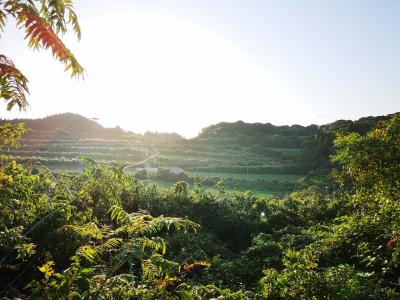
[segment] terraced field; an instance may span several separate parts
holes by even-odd
[[[216,136],[206,130],[195,139],[185,139],[175,134],[164,134],[152,133],[140,135],[118,129],[104,128],[92,121],[77,115],[63,114],[39,120],[25,120],[28,132],[21,141],[21,146],[17,149],[11,149],[7,152],[10,157],[22,162],[30,163],[37,168],[46,167],[56,172],[65,171],[77,171],[84,167],[80,160],[82,156],[90,158],[99,163],[119,165],[134,176],[141,171],[140,177],[167,185],[180,180],[193,181],[195,174],[205,178],[205,182],[210,188],[220,178],[226,180],[229,190],[236,191],[249,189],[257,192],[273,192],[290,189],[303,178],[309,169],[303,160],[304,146],[311,138],[307,135],[288,137],[286,126],[284,136],[275,135],[244,135],[239,132],[230,134],[220,133]],[[181,174],[169,173],[171,169],[180,170]],[[278,182],[288,184],[279,186]],[[267,129],[271,130],[271,126],[267,124]]]
[[[257,180],[275,181],[284,182],[290,182],[294,183],[297,182],[301,182],[304,178],[305,177],[301,175],[285,174],[255,174],[229,173],[207,172],[194,172],[191,174],[206,177],[218,177],[227,179],[230,178],[236,179]]]

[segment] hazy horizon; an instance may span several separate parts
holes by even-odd
[[[275,125],[320,125],[340,119],[353,119],[373,115],[384,115],[400,111],[400,92],[399,83],[400,21],[396,13],[400,7],[400,1],[339,1],[322,3],[318,1],[213,1],[191,2],[178,0],[145,2],[141,1],[99,1],[94,0],[75,3],[83,32],[82,41],[78,43],[72,36],[65,36],[66,45],[73,51],[86,70],[85,80],[71,80],[63,67],[46,51],[31,53],[23,39],[24,34],[9,22],[1,38],[0,51],[10,57],[30,81],[30,109],[25,113],[15,111],[2,114],[6,118],[36,118],[68,111],[90,118],[99,118],[99,123],[107,127],[118,127],[138,133],[147,131],[176,132],[186,137],[193,137],[204,127],[221,122],[228,122],[271,123]]]
[[[244,122],[248,124],[253,124],[257,123],[266,124],[268,123],[274,126],[286,126],[284,125],[291,126],[299,125],[305,127],[312,125],[316,125],[320,126],[322,125],[326,125],[333,122],[331,122],[318,124],[314,123],[306,124],[300,124],[296,123],[288,124],[282,124],[278,125],[270,122],[246,122],[242,120],[230,121],[226,121],[222,120],[212,124],[208,124],[208,125],[200,129],[200,130],[197,134],[190,136],[183,135],[177,132],[173,131],[150,131],[152,130],[136,131],[122,128],[121,126],[117,124],[114,126],[107,126],[101,124],[100,120],[96,120],[87,116],[82,115],[78,113],[68,112],[53,114],[41,117],[13,118],[14,119],[7,118],[5,119],[11,121],[17,119],[31,119],[29,120],[41,119],[57,115],[58,114],[76,114],[86,118],[93,121],[97,123],[105,128],[113,128],[120,127],[122,130],[136,134],[144,134],[147,132],[155,133],[170,134],[178,134],[187,139],[190,139],[195,137],[202,132],[202,130],[210,126],[219,124],[220,123],[231,123]],[[400,112],[394,112],[389,114],[379,115],[373,115],[363,116],[359,118],[353,119],[348,119],[340,118],[333,121],[346,120],[356,121],[361,118],[374,117],[384,116],[398,113]]]

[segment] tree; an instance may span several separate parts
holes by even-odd
[[[288,239],[286,230],[277,244],[283,249],[281,262],[283,266],[268,268],[264,271],[265,277],[260,280],[263,297],[267,299],[400,299],[400,291],[398,283],[400,279],[400,209],[399,205],[400,197],[400,115],[396,114],[391,119],[377,124],[375,128],[365,135],[356,133],[338,134],[335,140],[332,158],[336,165],[333,175],[342,187],[331,194],[313,194],[305,200],[302,192],[291,195],[291,206],[296,202],[299,208],[291,220],[307,221],[308,225],[296,224],[297,228],[286,227],[292,237]],[[296,244],[296,235],[301,237]],[[287,202],[282,207],[289,208]],[[296,233],[300,229],[301,234]]]
[[[84,69],[69,49],[65,46],[60,37],[68,31],[68,27],[71,27],[78,40],[82,37],[79,22],[73,6],[72,0],[8,0],[4,1],[0,0],[0,34],[4,29],[6,24],[7,18],[14,18],[18,27],[26,33],[25,38],[28,42],[28,46],[34,50],[45,49],[51,49],[53,56],[65,65],[65,71],[71,71],[71,77],[76,77],[83,76]],[[14,64],[12,60],[3,54],[0,54],[0,99],[4,99],[7,104],[7,110],[11,110],[16,105],[22,110],[29,106],[25,96],[29,93],[27,78],[23,74]]]

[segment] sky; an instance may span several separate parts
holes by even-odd
[[[34,52],[28,49],[23,32],[10,20],[0,38],[0,53],[7,55],[29,79],[30,94],[28,98],[31,107],[24,113],[14,109],[11,113],[5,112],[5,104],[1,104],[2,118],[36,118],[64,112],[74,112],[90,118],[99,118],[98,123],[108,127],[119,126],[126,130],[142,133],[146,131],[176,132],[187,137],[193,137],[205,127],[222,121],[229,122],[241,121],[293,125],[325,124],[340,119],[357,119],[364,116],[390,114],[400,110],[400,0],[338,0],[153,0],[85,0],[74,1],[82,29],[82,39],[79,43],[73,35],[67,35],[62,38],[86,70],[84,80],[71,79],[62,64],[54,60],[50,52]]]

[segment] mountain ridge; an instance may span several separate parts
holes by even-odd
[[[356,131],[362,133],[366,133],[376,122],[386,120],[400,112],[384,115],[363,117],[356,120],[350,120],[340,119],[333,122],[321,125],[312,124],[307,126],[299,125],[274,125],[268,122],[264,123],[259,122],[249,123],[241,121],[231,122],[220,122],[204,127],[198,135],[189,139],[183,137],[175,132],[154,132],[148,131],[143,134],[139,134],[132,131],[123,130],[119,127],[111,128],[105,127],[87,117],[74,113],[66,112],[52,115],[41,118],[29,119],[20,118],[10,119],[1,119],[0,124],[9,123],[25,123],[26,127],[31,130],[42,131],[53,131],[62,130],[68,133],[76,133],[83,134],[87,133],[94,134],[115,134],[119,135],[124,134],[140,136],[156,139],[163,137],[174,137],[174,139],[196,140],[226,137],[237,135],[257,135],[265,135],[302,136],[315,135],[320,129],[327,130],[335,130]]]

